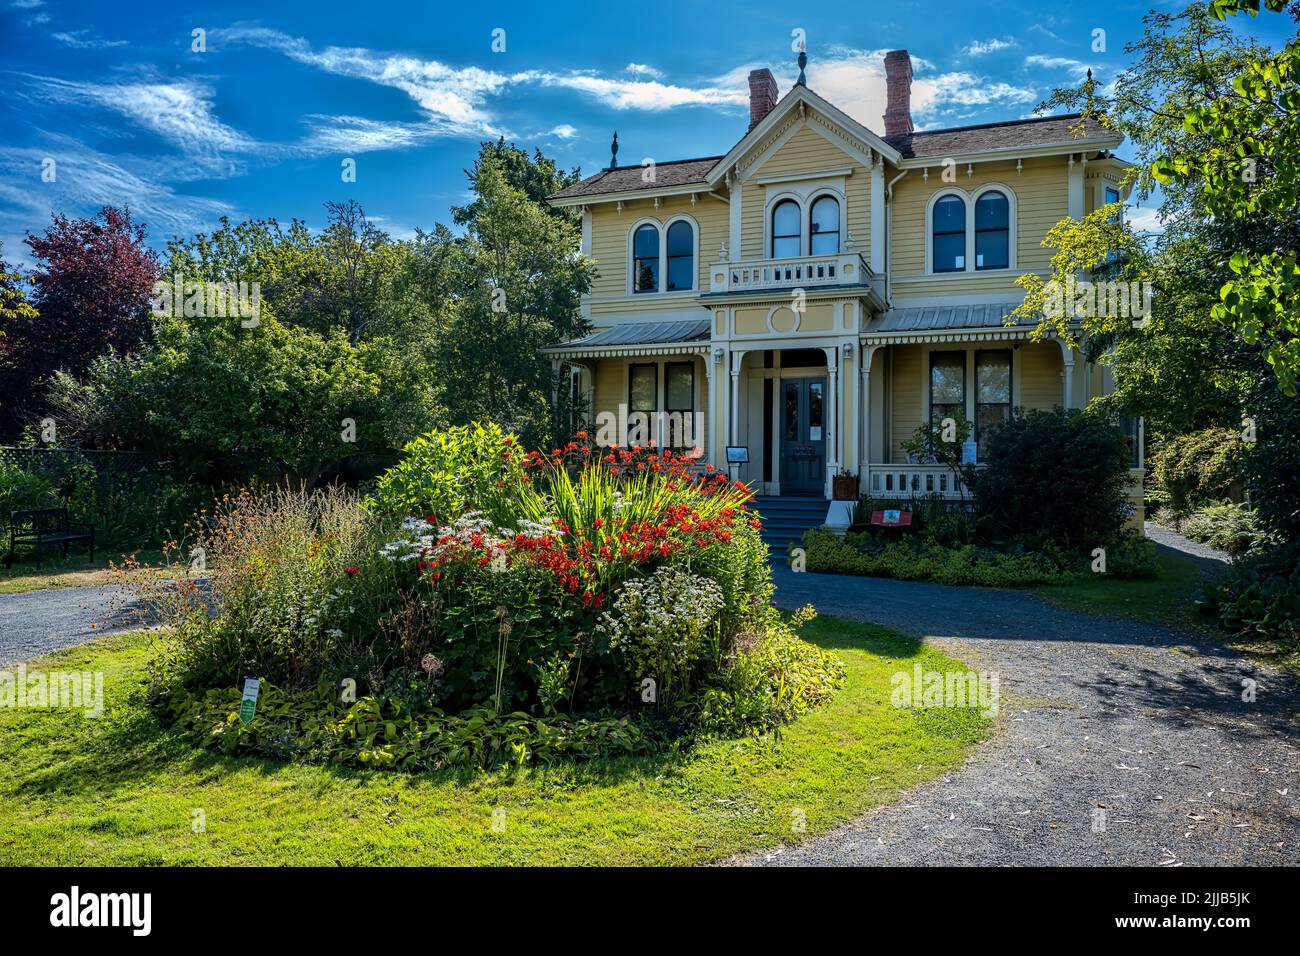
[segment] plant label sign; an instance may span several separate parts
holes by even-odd
[[[258,679],[247,678],[244,683],[243,694],[239,710],[239,720],[242,725],[248,726],[254,718],[258,698],[260,691],[260,683]]]
[[[961,463],[965,465],[970,464],[975,464],[977,460],[977,442],[972,440],[967,440],[962,443],[962,454]]]

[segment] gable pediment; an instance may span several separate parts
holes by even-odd
[[[847,160],[869,167],[887,160],[896,164],[901,159],[897,150],[863,125],[852,119],[804,86],[797,86],[713,168],[708,177],[711,185],[737,178],[743,181],[756,175],[759,169],[791,139],[805,130],[820,136],[843,153]]]

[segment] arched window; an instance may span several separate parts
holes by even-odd
[[[786,199],[778,203],[772,211],[771,258],[799,257],[800,253],[800,209],[795,201]]]
[[[669,226],[666,236],[667,282],[665,291],[678,291],[689,290],[694,287],[694,241],[693,230],[689,222],[680,220]]]
[[[637,228],[633,237],[633,289],[634,293],[655,292],[659,291],[659,231],[655,226],[647,224]]]
[[[813,203],[810,216],[810,255],[824,255],[835,254],[840,251],[840,207],[837,200],[830,196],[822,196]]]
[[[975,203],[975,270],[1009,268],[1009,201],[1005,194],[999,191],[988,191],[979,196]]]
[[[932,212],[932,255],[933,271],[937,273],[943,272],[964,271],[966,267],[965,251],[966,227],[965,202],[959,196],[949,195],[941,198],[935,203]]]

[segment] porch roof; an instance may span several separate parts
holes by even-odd
[[[1017,317],[1008,325],[1011,314],[1020,303],[1005,303],[895,308],[870,319],[863,330],[862,335],[877,340],[909,341],[946,340],[961,338],[1024,338],[1036,327],[1036,321]]]
[[[584,337],[548,347],[544,351],[554,356],[577,357],[607,355],[636,355],[691,352],[701,352],[710,338],[710,319],[661,321],[622,324],[605,329]]]

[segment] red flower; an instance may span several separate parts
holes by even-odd
[[[348,566],[343,569],[345,574],[352,576],[356,575],[359,569],[355,566]]]

